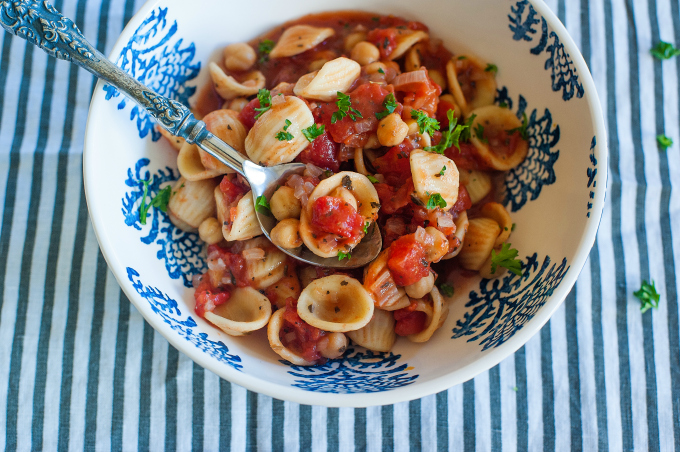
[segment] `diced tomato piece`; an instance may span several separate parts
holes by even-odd
[[[374,160],[373,165],[377,172],[384,175],[387,182],[394,186],[399,186],[407,179],[411,177],[410,156],[410,152],[417,146],[411,139],[406,138],[402,143],[389,149],[387,153],[380,157]]]
[[[338,153],[339,145],[332,140],[328,132],[324,132],[323,134],[314,139],[314,140],[299,156],[301,163],[310,163],[324,169],[338,172],[340,167],[340,163],[338,159]]]
[[[230,205],[235,201],[239,199],[251,189],[240,183],[235,175],[225,175],[220,183],[220,189],[224,196],[226,205]]]
[[[416,241],[413,234],[401,237],[391,244],[389,251],[389,257],[387,265],[393,278],[398,286],[405,286],[413,284],[429,274],[430,270],[429,262],[425,258],[426,254],[422,245]]]
[[[367,41],[373,43],[380,51],[381,59],[389,59],[389,57],[396,48],[396,38],[398,30],[395,28],[384,28],[380,29],[375,29],[370,31],[367,36]]]
[[[395,329],[395,333],[400,336],[406,336],[422,332],[426,328],[427,315],[421,311],[410,310],[411,306],[406,308],[394,311],[394,317],[396,322]]]
[[[256,121],[255,117],[259,112],[254,110],[256,108],[260,108],[260,101],[256,98],[247,103],[244,107],[239,114],[239,119],[244,125],[248,129],[252,128]]]
[[[464,185],[460,185],[459,188],[457,201],[456,202],[451,209],[452,212],[461,212],[470,209],[472,205],[471,199],[467,190]]]
[[[325,336],[325,332],[304,322],[299,316],[297,312],[297,300],[290,297],[286,301],[286,305],[284,313],[284,324],[280,334],[280,339],[285,345],[301,355],[305,360],[319,364],[326,362],[317,349],[319,340]],[[294,333],[296,339],[289,341],[286,337],[290,331]]]
[[[476,149],[472,143],[468,142],[459,142],[460,150],[454,146],[450,147],[445,151],[445,155],[449,158],[453,160],[459,170],[465,170],[469,169],[476,170],[481,170],[488,169],[486,165],[482,163],[478,157]]]
[[[426,69],[422,67],[425,77],[425,81],[421,82],[415,82],[399,86],[398,90],[406,93],[403,99],[404,106],[424,111],[430,116],[434,116],[438,110],[439,96],[442,91],[441,87],[430,78]]]
[[[380,214],[393,214],[409,204],[410,200],[410,195],[414,188],[412,179],[410,176],[403,185],[397,190],[387,184],[374,184],[381,203]]]
[[[209,259],[213,255],[222,260],[226,266],[225,270],[230,272],[230,278],[235,285],[239,287],[244,287],[249,286],[250,282],[247,276],[247,272],[244,258],[239,254],[235,254],[226,249],[214,244],[208,246],[208,255]],[[214,279],[222,280],[224,275]]]
[[[312,224],[313,228],[323,232],[335,234],[344,238],[357,238],[362,232],[364,224],[364,218],[349,204],[340,198],[329,196],[325,196],[317,199],[312,206]]]
[[[204,317],[205,313],[213,310],[218,306],[227,302],[231,294],[223,288],[215,289],[210,282],[210,277],[206,274],[201,277],[199,285],[195,289],[194,295],[195,301],[195,307],[194,309],[197,315]]]
[[[446,100],[440,100],[437,108],[436,117],[437,120],[440,124],[440,130],[448,130],[449,125],[449,121],[447,115],[448,111],[451,110],[456,111],[456,106],[452,103]]]

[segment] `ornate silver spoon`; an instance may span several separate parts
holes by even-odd
[[[7,3],[0,6],[0,22],[5,30],[38,46],[52,56],[74,63],[114,86],[145,109],[163,127],[171,133],[197,145],[249,181],[254,200],[263,195],[268,201],[277,186],[294,174],[301,174],[305,168],[305,164],[293,163],[269,167],[262,167],[244,158],[240,153],[208,131],[204,122],[197,120],[186,106],[174,100],[161,96],[134,79],[111,62],[88,42],[74,23],[60,13],[46,1],[21,0]],[[350,259],[321,258],[304,247],[292,249],[279,248],[287,254],[306,263],[321,266],[339,268],[357,268],[371,262],[381,250],[382,240],[377,226],[374,222],[368,233],[352,251]],[[261,227],[266,237],[270,240],[270,232],[276,223],[275,219],[255,209]]]

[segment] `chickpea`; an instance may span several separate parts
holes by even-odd
[[[272,243],[278,246],[288,249],[299,247],[303,243],[299,233],[299,227],[300,223],[299,220],[293,218],[289,218],[281,221],[272,229],[270,235]]]
[[[199,226],[199,236],[202,240],[208,244],[215,244],[221,242],[223,238],[222,228],[218,220],[214,217],[209,217],[202,222]]]
[[[413,119],[409,119],[405,121],[405,122],[409,128],[408,131],[408,136],[414,135],[414,134],[418,133],[419,129],[417,122]]]
[[[447,86],[447,82],[445,77],[444,77],[440,71],[433,69],[429,70],[428,71],[429,77],[444,90],[445,90]]]
[[[409,131],[409,127],[401,118],[397,113],[392,113],[381,120],[378,127],[377,134],[379,142],[382,146],[391,147],[398,145],[405,139]]]
[[[228,109],[238,112],[241,112],[242,110],[249,102],[246,98],[242,97],[237,97],[229,102],[228,107]]]
[[[423,277],[415,283],[405,287],[406,294],[410,297],[416,299],[422,298],[426,296],[431,291],[434,286],[435,280],[434,275],[430,272],[427,276]]]
[[[235,43],[227,46],[224,50],[224,64],[228,70],[237,71],[245,71],[251,68],[255,62],[257,56],[255,51],[252,47],[245,43]]]
[[[301,203],[294,195],[294,191],[291,187],[283,186],[277,189],[270,200],[271,211],[275,218],[280,221],[290,218],[299,218],[301,213]]]
[[[377,149],[381,147],[381,145],[378,139],[377,134],[373,133],[371,133],[368,138],[368,140],[366,144],[365,144],[363,148],[366,149]]]
[[[380,52],[376,46],[366,41],[361,41],[355,45],[351,52],[351,58],[357,62],[362,66],[365,66],[374,62],[378,61],[380,57]]]
[[[370,75],[378,73],[382,75],[386,74],[387,68],[387,67],[383,62],[377,61],[372,63],[371,63],[366,66],[366,73]],[[378,71],[382,70],[382,73]]]
[[[366,40],[367,35],[364,31],[360,31],[349,34],[345,37],[344,44],[344,49],[347,54],[351,53],[352,50],[356,44],[362,41]]]
[[[323,337],[318,344],[318,349],[322,356],[329,359],[335,359],[342,356],[347,348],[348,344],[348,340],[344,333],[338,332],[332,332]]]
[[[318,59],[313,61],[309,64],[308,69],[310,72],[314,72],[320,70],[323,66],[329,60],[325,59]]]

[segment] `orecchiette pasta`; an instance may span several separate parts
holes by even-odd
[[[444,285],[477,272],[480,277],[497,278],[522,268],[508,242],[514,226],[509,213],[498,201],[502,172],[521,163],[528,151],[530,124],[517,118],[509,109],[495,105],[497,69],[470,55],[454,55],[429,34],[425,25],[395,17],[353,12],[313,16],[288,23],[249,43],[232,43],[224,49],[223,62],[209,64],[213,108],[199,108],[208,130],[257,163],[268,166],[295,161],[307,164],[304,172],[284,179],[268,198],[255,200],[246,180],[195,146],[163,134],[178,151],[179,180],[150,201],[145,193],[139,216],[147,219],[149,206],[159,207],[168,196],[167,215],[181,229],[197,233],[207,245],[207,271],[193,278],[196,314],[231,335],[245,335],[267,325],[267,337],[273,352],[294,365],[314,365],[342,357],[351,344],[389,353],[399,336],[418,343],[428,341],[448,318],[448,299],[466,296]],[[296,250],[302,245],[323,258],[351,259],[352,251],[368,233],[382,235],[383,248],[375,260],[361,269],[343,271],[300,264],[277,247]],[[276,222],[267,241],[257,221],[256,209],[268,209]],[[450,276],[460,268],[466,270],[456,277]]]

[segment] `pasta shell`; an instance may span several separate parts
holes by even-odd
[[[473,205],[485,198],[492,190],[492,183],[491,178],[488,172],[473,170],[465,170],[460,172],[460,177],[461,183],[465,186],[467,190]]]
[[[284,346],[280,339],[280,335],[284,322],[284,309],[279,309],[272,315],[268,324],[267,335],[271,349],[282,358],[295,365],[304,366],[310,366],[316,363],[308,361],[302,357]]]
[[[197,232],[200,225],[204,220],[210,217],[214,217],[216,213],[215,197],[211,196],[217,184],[214,180],[189,181],[182,177],[177,181],[173,187],[173,193],[168,203],[167,212],[172,223],[179,228],[188,232]]]
[[[269,322],[271,315],[271,304],[265,295],[250,287],[235,288],[227,302],[218,306],[212,311],[205,312],[205,318],[226,333],[233,336],[242,336],[257,330],[265,326]]]
[[[427,276],[423,277],[415,283],[404,287],[407,295],[412,298],[421,298],[427,295],[431,291],[434,286],[435,280],[434,275],[431,271]]]
[[[314,235],[311,224],[312,210],[314,203],[318,198],[331,195],[337,188],[344,188],[356,199],[357,212],[364,217],[365,221],[372,223],[377,219],[380,202],[375,188],[366,176],[352,172],[340,172],[320,182],[315,188],[309,197],[308,203],[302,211],[300,219],[300,235],[304,243],[313,253],[322,257],[335,257],[341,249],[337,247],[328,246],[329,252],[321,248],[319,241]],[[357,243],[344,243],[343,248],[356,246]]]
[[[234,171],[204,151],[194,144],[185,144],[181,149],[178,158],[178,168],[181,174],[189,180],[201,180],[221,175],[234,173]],[[211,112],[203,118],[208,130],[242,154],[245,154],[245,140],[247,132],[244,125],[239,121],[237,112],[230,110],[222,109]]]
[[[308,74],[300,78],[296,84],[294,90],[295,94],[304,98],[318,100],[327,102],[334,101],[337,97],[337,92],[345,93],[352,85],[359,76],[361,71],[361,66],[355,61],[344,57],[340,57],[325,63],[317,73]]]
[[[285,96],[284,101],[274,105],[257,120],[247,136],[245,142],[246,153],[252,161],[265,166],[270,166],[293,161],[301,151],[310,144],[301,131],[314,124],[314,118],[311,111],[305,102],[297,97]],[[284,131],[285,126],[286,131],[292,135],[294,139],[281,141],[277,138],[277,134]],[[290,121],[290,125],[287,125],[286,120]]]
[[[185,143],[185,139],[174,135],[163,127],[157,125],[156,128],[161,135],[168,140],[172,147],[179,151],[184,144]]]
[[[455,221],[456,231],[453,238],[449,242],[449,252],[444,256],[443,260],[451,259],[459,254],[463,247],[464,241],[469,225],[467,211],[462,211],[464,212],[460,212],[458,217]]]
[[[463,55],[454,58],[448,62],[446,68],[449,90],[454,97],[458,105],[462,110],[466,114],[472,110],[493,104],[496,96],[496,82],[494,73],[490,71],[486,71],[488,65],[472,55]]]
[[[458,256],[459,263],[465,269],[478,271],[489,256],[497,238],[501,230],[497,222],[488,218],[476,218],[469,221],[469,226],[462,249]]]
[[[281,186],[275,191],[270,200],[271,211],[275,218],[279,221],[286,219],[293,218],[297,219],[300,217],[301,209],[301,203],[299,199],[295,197],[293,188],[286,186]]]
[[[298,300],[297,311],[300,318],[310,325],[325,331],[336,332],[343,332],[356,330],[365,326],[372,319],[374,308],[373,300],[370,295],[356,279],[343,275],[332,275],[312,281],[302,292]]]
[[[445,234],[434,227],[428,226],[425,230],[426,234],[432,239],[427,241],[427,243],[421,243],[425,249],[427,262],[438,262],[449,252],[449,244]],[[416,239],[418,239],[418,234],[416,234]],[[419,296],[414,298],[420,298]]]
[[[489,168],[500,171],[507,171],[517,166],[523,162],[528,152],[528,141],[521,139],[518,142],[513,153],[507,148],[507,144],[499,140],[485,139],[486,143],[479,138],[476,133],[472,133],[470,142],[475,146],[478,156]],[[513,112],[506,108],[502,108],[494,105],[491,105],[474,110],[470,114],[476,116],[471,126],[471,130],[477,130],[480,126],[483,127],[485,136],[490,133],[492,136],[499,132],[511,130],[521,127],[522,123]],[[498,141],[492,149],[491,142]],[[494,152],[494,148],[500,148],[498,152]]]
[[[375,308],[371,321],[365,326],[355,331],[351,331],[346,333],[353,342],[370,350],[382,352],[389,352],[392,348],[396,340],[396,334],[394,330],[395,324],[393,313]]]
[[[418,305],[415,310],[422,310],[427,314],[428,326],[422,332],[408,336],[408,339],[413,342],[420,343],[428,341],[432,336],[436,330],[440,328],[448,317],[449,309],[448,305],[435,286],[430,293],[430,301],[426,302],[422,300],[418,300]]]
[[[222,192],[218,185],[213,191],[217,209],[217,217],[222,225],[222,230],[225,240],[230,241],[238,241],[247,240],[262,234],[262,231],[256,216],[252,193],[250,191],[245,195],[234,205],[229,206],[225,204]],[[232,215],[232,209],[236,210]]]
[[[286,304],[286,299],[291,298],[298,299],[301,292],[301,288],[299,279],[292,265],[284,266],[285,273],[283,277],[265,289],[265,295],[269,298],[270,302],[280,309],[284,308]]]
[[[364,271],[364,287],[372,296],[376,307],[388,311],[393,311],[407,307],[411,303],[403,288],[398,288],[387,266],[387,262],[389,257],[389,250],[387,249],[382,251],[379,255]]]
[[[427,33],[421,30],[413,31],[415,30],[403,30],[399,29],[396,38],[396,47],[389,56],[390,61],[397,59],[403,55],[415,44],[430,37]]]
[[[314,47],[335,34],[333,28],[323,28],[306,25],[296,25],[285,30],[274,47],[269,54],[270,58],[280,58],[293,56],[304,52]]]
[[[494,248],[498,247],[507,240],[511,233],[512,227],[512,220],[508,212],[502,204],[495,202],[489,202],[483,206],[480,212],[482,216],[492,219],[497,222],[500,227],[501,231],[494,244]]]
[[[365,165],[363,153],[363,148],[355,148],[354,157],[354,161],[356,172],[368,176],[372,174],[367,170]]]
[[[420,48],[421,44],[418,44],[411,47],[406,53],[404,60],[404,67],[406,72],[409,72],[417,70],[421,67]]]
[[[459,179],[458,169],[452,160],[443,155],[418,149],[411,152],[410,157],[410,164],[416,196],[426,205],[432,194],[440,194],[446,203],[444,210],[450,209],[455,203],[458,197]]]
[[[264,289],[280,281],[285,276],[287,255],[274,246],[265,237],[258,237],[247,241],[243,245],[243,249],[260,248],[266,251],[264,259],[258,260],[246,260],[246,274],[251,286],[256,289]]]
[[[249,73],[242,82],[237,81],[234,77],[225,73],[220,66],[213,62],[209,63],[209,71],[216,91],[224,100],[230,100],[239,97],[247,97],[258,93],[259,89],[265,88],[265,76],[259,71],[254,71]]]

